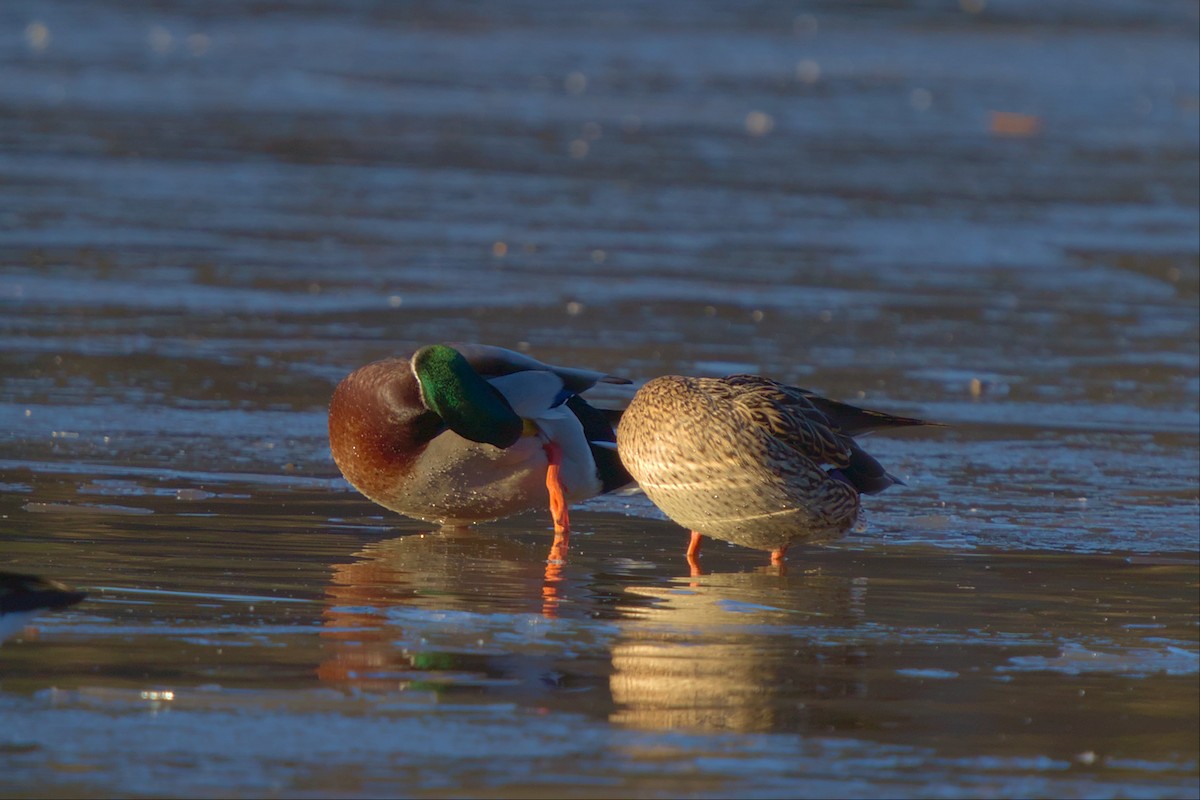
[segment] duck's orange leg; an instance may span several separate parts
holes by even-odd
[[[565,494],[560,475],[560,469],[562,461],[562,448],[553,441],[544,443],[544,448],[548,461],[546,480],[546,485],[549,495],[550,510],[553,518],[556,544],[561,540],[564,546],[570,531],[569,514]]]
[[[787,545],[776,549],[771,552],[771,565],[782,565],[785,560],[785,553],[787,549]]]
[[[691,531],[689,545],[686,551],[686,558],[690,568],[690,576],[695,577],[703,575],[698,559],[702,541],[702,535],[697,531]]]

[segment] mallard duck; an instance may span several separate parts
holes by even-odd
[[[10,637],[25,627],[35,616],[46,611],[62,609],[80,602],[87,596],[85,592],[75,590],[59,582],[26,574],[0,571],[0,641]]]
[[[374,502],[409,517],[452,527],[502,518],[549,502],[557,535],[569,533],[568,505],[631,482],[615,451],[615,435],[607,414],[589,404],[580,394],[598,383],[629,384],[628,380],[589,370],[548,365],[530,357],[504,348],[475,344],[436,344],[420,348],[410,356],[380,360],[356,369],[336,387],[329,410],[329,435],[333,459],[349,483]]]
[[[621,417],[617,435],[619,456],[648,497],[670,518],[692,531],[687,555],[694,567],[703,535],[770,552],[773,564],[781,562],[788,547],[795,542],[816,542],[839,536],[854,524],[860,509],[860,493],[874,494],[900,482],[860,447],[853,437],[874,429],[931,424],[917,419],[866,410],[818,396],[811,392],[754,375],[735,375],[723,378],[659,377],[641,387]]]

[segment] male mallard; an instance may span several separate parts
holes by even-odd
[[[830,539],[848,530],[858,517],[860,492],[877,493],[898,482],[855,442],[853,436],[878,428],[933,424],[917,419],[870,411],[820,397],[808,391],[752,375],[736,375],[723,378],[659,377],[641,387],[622,416],[617,435],[619,455],[648,497],[673,520],[691,530],[689,562],[698,554],[702,535],[770,552],[773,564],[780,562],[789,544]]]
[[[451,526],[493,520],[543,505],[548,497],[557,534],[569,531],[568,505],[631,482],[615,451],[615,435],[607,416],[579,395],[599,382],[626,384],[630,381],[589,370],[552,366],[505,348],[474,344],[424,346],[409,357],[384,359],[354,370],[335,390],[329,410],[329,435],[333,457],[345,478],[368,499],[407,516]]]
[[[30,575],[0,571],[0,642],[24,628],[36,616],[45,611],[62,609],[82,601],[86,596],[85,592],[77,591],[59,582]]]

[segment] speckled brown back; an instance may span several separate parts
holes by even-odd
[[[729,379],[666,376],[650,381],[638,391],[622,418],[617,437],[621,458],[648,496],[673,520],[705,535],[760,549],[774,549],[798,541],[828,538],[847,530],[858,513],[858,494],[851,486],[829,475],[821,465],[836,466],[848,457],[846,445],[812,406],[777,392],[778,384],[749,376],[734,376]]]

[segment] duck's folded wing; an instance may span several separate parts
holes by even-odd
[[[500,393],[516,413],[522,418],[534,420],[544,418],[548,413],[562,405],[574,393],[564,385],[562,378],[552,371],[531,369],[488,378],[488,383]]]
[[[748,423],[792,449],[795,453],[820,465],[844,467],[849,465],[851,453],[847,441],[839,435],[827,417],[797,388],[752,375],[735,375],[720,381],[728,390],[730,399]]]
[[[452,343],[451,346],[461,353],[475,371],[487,379],[525,371],[545,371],[553,373],[561,379],[565,387],[573,393],[580,393],[599,383],[627,384],[631,382],[627,379],[592,370],[546,364],[527,355],[501,347],[470,343]]]
[[[810,391],[796,387],[790,387],[799,392],[837,428],[847,436],[858,436],[877,429],[895,427],[918,426],[936,426],[940,427],[940,423],[932,423],[921,419],[901,416],[870,410],[822,397]]]
[[[852,486],[861,493],[875,494],[902,482],[890,473],[854,440],[853,433],[883,427],[923,424],[923,421],[870,411],[823,398],[806,390],[754,376],[734,376],[729,380],[736,393],[737,401],[757,424],[764,425],[771,435],[798,454],[827,469],[830,475]]]

